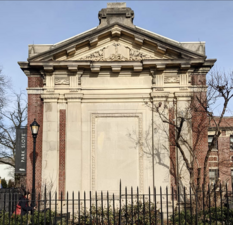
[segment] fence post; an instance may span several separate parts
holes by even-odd
[[[90,224],[92,224],[92,194],[90,190]]]
[[[62,208],[63,198],[63,194],[61,190],[61,199],[60,197],[61,201],[61,206],[60,215],[61,221],[61,225],[63,224],[62,221],[63,223],[62,219],[62,216],[63,212]]]
[[[197,204],[198,198],[198,189],[197,187],[195,195],[196,207],[196,225],[198,225],[198,202]]]
[[[3,220],[3,225],[5,225],[5,215],[6,211],[5,207],[6,199],[6,193],[4,191],[4,205],[3,209],[4,207]]]
[[[160,185],[160,198],[161,212],[161,224],[163,225],[163,211],[162,206],[163,208],[162,203],[162,188]]]
[[[108,225],[110,224],[109,215],[109,192],[107,190],[107,215],[108,221]]]
[[[97,190],[95,193],[95,198],[96,212],[96,224],[98,225],[98,203],[97,194]]]
[[[131,224],[133,225],[133,187],[131,187],[131,211],[132,219]]]
[[[68,200],[69,196],[68,195],[68,190],[67,193],[67,202],[66,200],[67,208],[66,213],[67,213],[66,218],[66,222],[68,225],[68,207],[69,203]]]
[[[51,189],[49,192],[49,224],[51,225]]]
[[[120,181],[119,194],[119,225],[121,225],[121,179]]]
[[[127,219],[127,187],[125,187],[125,214],[126,224],[128,224]]]
[[[151,224],[151,202],[150,199],[151,201],[150,196],[151,198],[150,193],[150,186],[149,188],[149,224]]]
[[[204,184],[202,186],[202,190],[203,204],[203,209],[204,221],[204,225],[205,225],[205,197]]]
[[[84,218],[86,224],[86,192],[84,190]]]
[[[102,224],[104,224],[104,219],[103,206],[103,193],[101,190],[101,210],[102,220]]]
[[[166,199],[167,213],[167,225],[168,225],[169,218],[168,215],[168,187],[166,187]]]
[[[185,225],[186,225],[187,218],[186,215],[186,191],[184,186],[184,202],[185,216]]]
[[[114,225],[115,225],[115,201],[114,192],[113,194],[113,213]]]
[[[180,221],[181,223],[180,212],[180,188],[178,184],[178,194],[177,192],[178,196],[178,200],[179,212],[179,224],[181,224]]]
[[[223,218],[222,205],[222,186],[220,182],[220,197],[221,211],[221,215],[222,225],[223,223]]]
[[[229,202],[228,195],[228,191],[227,182],[226,185],[226,190],[227,204],[227,222],[229,222]]]
[[[193,224],[193,214],[192,211],[193,213],[192,202],[192,190],[190,185],[189,187],[190,201],[190,206],[191,220],[191,224]]]
[[[72,193],[72,225],[74,224],[74,190]]]
[[[79,214],[78,219],[80,225],[80,192],[78,192],[78,210]]]
[[[139,190],[137,186],[137,215],[138,219],[137,217],[138,224],[140,224],[139,221],[139,206],[140,208],[139,201]]]
[[[57,221],[57,192],[55,192],[55,225]]]
[[[44,195],[44,225],[46,225],[46,186],[45,184]]]

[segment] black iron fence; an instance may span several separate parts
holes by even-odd
[[[164,191],[160,186],[159,190],[155,188],[149,188],[146,194],[140,193],[139,189],[128,188],[122,188],[120,183],[119,193],[101,192],[81,192],[63,193],[53,193],[44,189],[42,194],[37,194],[36,204],[30,203],[29,196],[22,197],[19,193],[14,191],[0,192],[0,225],[26,225],[31,224],[40,225],[97,224],[101,225],[136,224],[185,224],[189,225],[198,224],[216,224],[233,225],[233,199],[231,193],[226,186],[210,186],[206,189],[194,190],[190,188],[178,188],[177,190],[165,188]]]

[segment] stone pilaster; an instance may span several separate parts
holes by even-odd
[[[43,99],[44,103],[44,114],[43,125],[44,129],[43,134],[43,150],[42,173],[42,187],[47,186],[47,191],[58,191],[59,174],[58,171],[59,165],[58,142],[59,138],[58,129],[59,122],[58,118],[58,103],[57,103],[59,96],[59,94],[53,94],[49,93],[51,94],[42,94],[41,97]],[[49,187],[50,190],[48,190]]]
[[[80,190],[81,190],[82,186],[82,173],[81,175],[82,160],[81,155],[82,157],[82,147],[81,143],[82,137],[82,126],[81,117],[82,119],[81,100],[84,94],[78,93],[69,93],[64,95],[67,100],[67,133],[66,137],[67,141],[66,160],[68,162],[66,166],[66,181],[67,191]]]
[[[192,145],[192,122],[190,112],[190,106],[192,93],[188,92],[176,92],[175,95],[177,102],[176,123],[180,124],[180,119],[178,118],[183,118],[185,119],[181,132],[181,134],[190,145],[191,147]],[[177,149],[178,152],[177,157],[179,183],[182,184],[182,187],[189,187],[190,182],[190,176],[182,156],[179,150]],[[191,159],[191,155],[189,150],[187,146],[184,144],[180,142],[180,144],[184,152],[186,157],[189,161],[190,163]]]
[[[156,106],[163,117],[159,116],[159,114],[154,111],[153,114],[153,121],[154,127],[153,131],[154,139],[155,164],[155,178],[156,182],[155,185],[158,184],[157,188],[162,187],[163,191],[165,191],[165,187],[170,186],[170,165],[169,154],[170,156],[169,148],[169,144],[168,137],[169,133],[167,132],[169,128],[169,124],[162,122],[162,117],[166,118],[168,119],[169,117],[169,113],[167,105],[167,101],[169,94],[169,92],[161,92],[157,91],[151,93],[151,96],[153,100],[153,107],[155,110]]]

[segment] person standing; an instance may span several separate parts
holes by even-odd
[[[31,212],[36,208],[34,207],[29,206],[29,204],[30,192],[28,192],[24,191],[24,194],[20,197],[19,202],[19,204],[18,204],[21,208],[21,214],[22,216],[28,214],[28,212]]]

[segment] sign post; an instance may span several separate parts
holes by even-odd
[[[18,128],[16,131],[16,150],[15,167],[15,174],[24,175],[26,175],[26,171],[27,155],[27,127],[22,127],[24,128]]]

